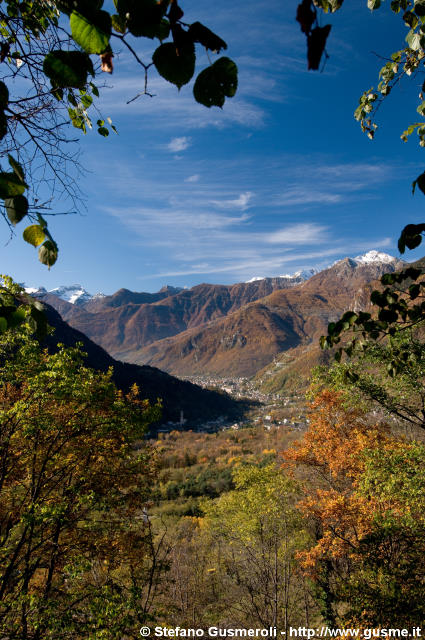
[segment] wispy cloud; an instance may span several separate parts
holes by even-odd
[[[176,87],[156,77],[150,79],[149,90],[154,96],[141,95],[138,99],[126,104],[135,95],[135,88],[142,83],[142,78],[134,74],[126,76],[114,78],[112,87],[104,90],[99,106],[103,111],[109,113],[113,119],[119,122],[123,116],[134,119],[136,130],[141,130],[145,121],[149,122],[151,130],[159,131],[170,130],[183,130],[187,131],[210,128],[225,129],[235,125],[245,128],[260,128],[264,126],[267,116],[265,109],[257,104],[241,91],[233,98],[227,101],[223,109],[214,108],[208,109],[194,101],[191,89],[187,85],[178,92]]]
[[[267,243],[274,244],[305,245],[325,242],[329,237],[328,228],[314,223],[305,223],[292,225],[285,228],[277,230],[270,234],[265,234],[264,238]]]
[[[167,148],[170,151],[174,153],[178,153],[187,149],[188,149],[191,144],[191,138],[186,136],[180,137],[175,137],[168,143]]]
[[[248,191],[240,194],[237,198],[233,199],[218,201],[220,200],[212,200],[211,203],[219,208],[224,209],[239,209],[246,210],[253,195],[252,192]]]
[[[286,207],[310,204],[334,204],[340,202],[343,198],[342,193],[326,192],[313,189],[307,192],[304,187],[292,187],[276,197],[275,204]]]
[[[364,207],[368,199],[374,201],[382,191],[382,185],[393,176],[391,169],[376,170],[366,189],[357,188],[370,174],[368,166],[327,162],[325,156],[291,159],[283,156],[249,159],[242,157],[217,163],[186,157],[169,171],[169,162],[160,154],[148,164],[150,169],[141,174],[135,167],[117,165],[115,173],[114,196],[119,204],[115,207],[110,203],[102,209],[130,231],[128,241],[133,248],[139,247],[144,255],[149,255],[149,278],[197,278],[204,275],[214,279],[234,282],[258,276],[269,276],[317,266],[324,267],[345,255],[356,255],[371,248],[384,249],[392,243],[387,237],[370,237],[369,230],[358,228],[348,236],[340,224],[336,225],[334,220],[345,220],[357,200]],[[167,182],[162,180],[167,172]],[[257,171],[260,163],[263,171]]]

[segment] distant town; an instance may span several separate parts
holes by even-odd
[[[290,393],[262,393],[251,379],[242,377],[234,378],[220,378],[204,376],[182,378],[207,389],[223,392],[239,400],[247,400],[252,402],[254,406],[248,411],[244,417],[236,421],[230,419],[226,416],[221,416],[216,419],[208,421],[196,426],[195,430],[199,432],[211,433],[221,430],[237,430],[254,426],[263,426],[265,430],[279,429],[281,427],[303,430],[309,422],[306,414],[304,394]],[[179,421],[169,421],[160,425],[157,430],[158,433],[165,433],[174,430],[193,428],[181,412]]]

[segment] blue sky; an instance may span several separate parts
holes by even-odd
[[[91,292],[111,293],[121,287],[139,291],[155,291],[165,284],[189,287],[201,282],[234,283],[255,277],[279,275],[310,267],[323,268],[338,259],[376,249],[397,255],[396,242],[401,228],[409,222],[423,221],[423,194],[411,195],[411,182],[424,168],[420,150],[413,139],[406,144],[400,141],[401,131],[416,119],[417,96],[422,79],[405,79],[379,111],[379,128],[373,143],[362,133],[352,114],[362,91],[375,84],[382,57],[403,46],[406,29],[387,6],[371,14],[364,1],[347,2],[342,11],[321,21],[333,23],[328,49],[330,56],[323,73],[307,72],[305,39],[294,19],[298,1],[271,0],[266,3],[216,0],[213,13],[210,1],[182,1],[186,22],[201,20],[229,44],[227,54],[239,65],[239,88],[236,98],[227,101],[223,109],[207,109],[194,102],[191,83],[180,91],[160,79],[153,68],[148,88],[156,97],[143,96],[130,104],[125,104],[142,89],[143,76],[124,51],[116,53],[114,74],[107,78],[98,105],[105,117],[110,115],[120,134],[104,139],[93,132],[81,137],[81,160],[86,171],[79,181],[86,200],[80,216],[53,217],[50,225],[60,247],[59,262],[49,271],[37,263],[36,252],[17,237],[3,248],[3,271],[28,285],[49,287],[79,283]],[[146,39],[140,52],[147,60],[153,49]],[[208,64],[207,57],[199,55],[199,70]],[[420,256],[419,250],[408,255],[408,260]],[[67,203],[57,202],[57,210],[67,208]]]

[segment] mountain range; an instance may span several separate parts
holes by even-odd
[[[71,326],[82,332],[116,358],[140,365],[151,365],[174,375],[185,376],[250,377],[272,365],[284,354],[287,360],[305,357],[305,352],[316,344],[319,337],[326,332],[328,323],[337,319],[347,309],[365,309],[368,303],[367,285],[376,280],[384,273],[400,269],[404,263],[396,258],[376,251],[371,251],[361,256],[344,259],[319,272],[312,271],[268,278],[254,278],[248,282],[226,285],[201,284],[189,289],[163,287],[158,293],[136,293],[123,288],[109,296],[98,294],[92,297],[81,286],[59,288],[51,291],[31,289],[30,292],[54,307]]]

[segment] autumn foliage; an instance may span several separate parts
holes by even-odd
[[[303,439],[284,453],[285,466],[301,465],[305,474],[305,495],[298,505],[315,531],[316,544],[298,554],[304,570],[316,583],[322,600],[322,613],[329,622],[362,626],[417,624],[424,616],[423,595],[424,572],[418,564],[418,553],[424,552],[424,473],[418,462],[425,454],[424,446],[394,438],[385,423],[370,424],[370,419],[359,410],[346,407],[344,395],[324,390],[318,395],[311,406],[311,424]]]
[[[83,366],[80,350],[62,348],[53,356],[40,349],[38,342],[20,332],[0,340],[0,627],[2,636],[21,638],[113,638],[120,637],[139,622],[138,616],[143,616],[143,593],[149,580],[150,532],[140,517],[155,464],[145,445],[135,450],[134,441],[142,436],[147,423],[157,413],[140,399],[136,387],[126,397],[112,385],[110,373],[98,373]]]

